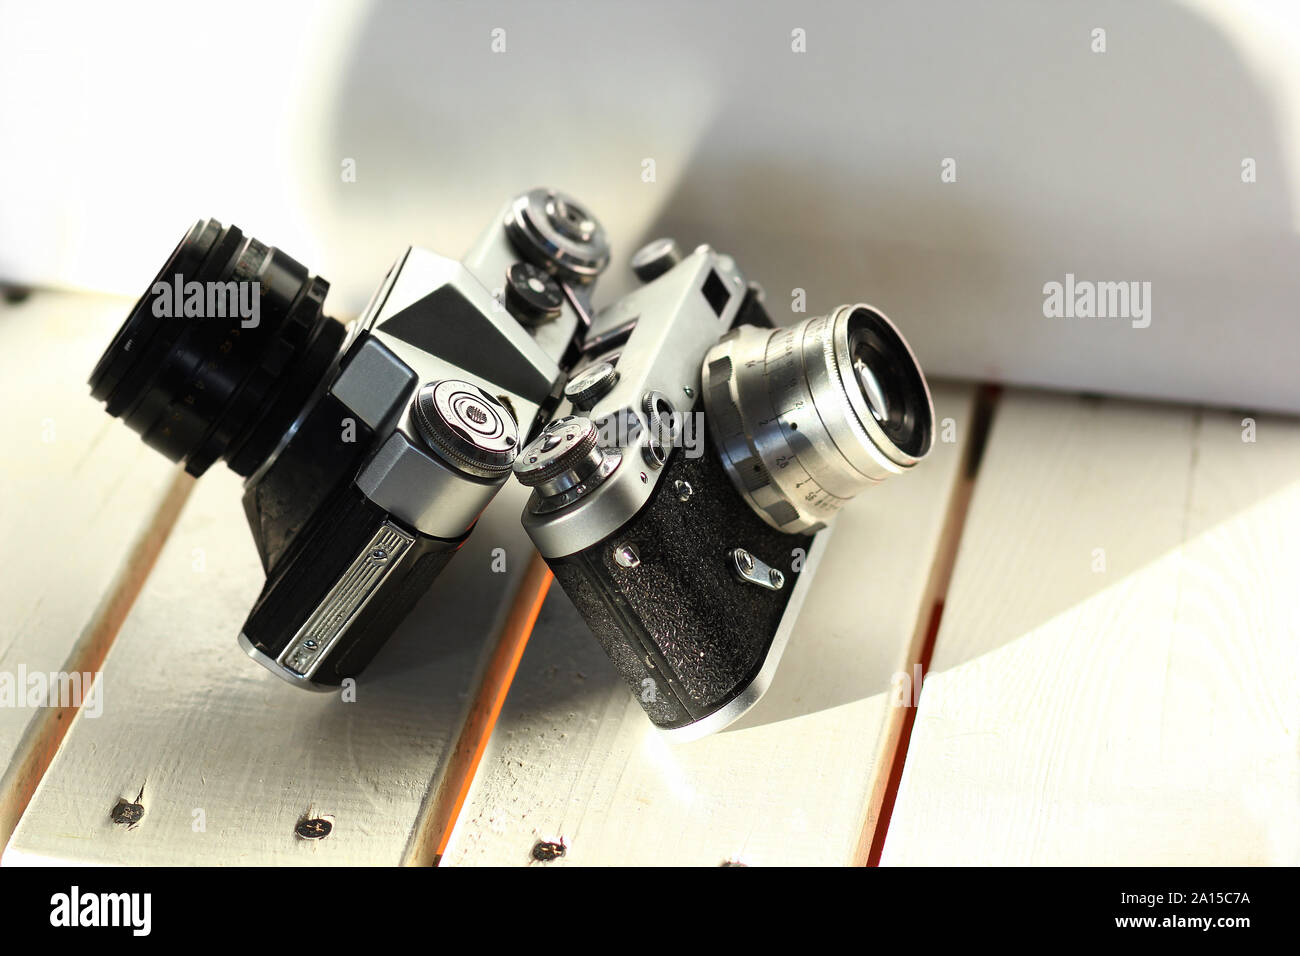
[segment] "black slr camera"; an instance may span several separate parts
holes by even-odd
[[[865,486],[910,469],[931,450],[934,412],[926,380],[902,335],[882,313],[866,304],[850,305],[786,328],[773,328],[758,287],[747,283],[731,258],[702,245],[685,258],[671,240],[658,240],[632,257],[642,287],[595,315],[557,416],[521,451],[513,467],[518,479],[533,489],[522,520],[531,538],[654,724],[676,738],[698,738],[733,722],[759,699],[772,677],[826,541],[825,523]]]
[[[245,479],[244,507],[268,578],[238,637],[247,654],[296,686],[328,690],[359,673],[469,535],[479,515],[508,478],[519,447],[553,414],[580,329],[588,322],[590,286],[608,261],[608,246],[601,226],[577,203],[556,191],[535,189],[511,201],[461,262],[413,246],[400,256],[351,331],[321,312],[328,285],[286,254],[210,219],[191,228],[133,310],[92,373],[91,393],[156,449],[197,476],[219,458]]]

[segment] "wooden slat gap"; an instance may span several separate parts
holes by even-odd
[[[124,562],[62,667],[63,673],[100,673],[105,659],[130,610],[141,591],[194,486],[194,478],[179,468],[161,500],[133,544]],[[50,706],[42,709],[27,728],[11,763],[0,782],[0,846],[7,844],[67,733],[80,706],[79,702],[64,707]]]
[[[466,718],[439,785],[431,791],[419,813],[403,863],[412,866],[438,865],[458,818],[553,579],[546,562],[535,551],[513,598],[510,612],[484,669],[482,677],[471,698]]]
[[[857,851],[854,856],[854,865],[878,866],[899,787],[924,679],[930,668],[947,591],[950,584],[969,507],[1001,390],[998,385],[982,386],[976,398],[960,475],[949,498],[944,526],[934,558],[923,601],[931,612],[920,614],[903,663],[904,672],[911,678],[919,665],[920,685],[913,689],[913,698],[909,706],[892,706],[878,758],[890,766],[889,774],[878,778],[883,782],[871,791]]]

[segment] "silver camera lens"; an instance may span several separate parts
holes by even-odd
[[[886,316],[868,305],[858,303],[780,330],[743,325],[729,333],[706,355],[702,371],[706,413],[714,443],[732,483],[766,522],[785,533],[801,533],[819,528],[846,502],[869,485],[911,468],[930,451],[933,434],[933,404],[925,378],[906,341]]]

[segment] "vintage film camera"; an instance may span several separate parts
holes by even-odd
[[[631,264],[644,285],[595,315],[557,417],[523,448],[513,464],[516,478],[533,489],[522,520],[532,540],[655,725],[677,738],[691,739],[723,728],[755,703],[769,684],[826,542],[823,527],[845,502],[867,486],[908,470],[929,453],[934,411],[927,383],[908,345],[889,319],[869,305],[847,305],[787,328],[773,328],[757,286],[748,285],[731,258],[702,245],[684,258],[671,240],[659,240],[638,251]]]
[[[509,202],[461,262],[413,246],[403,253],[351,330],[321,312],[328,285],[287,255],[210,219],[189,230],[91,373],[91,393],[156,449],[197,476],[219,458],[245,479],[244,507],[268,578],[238,637],[248,654],[296,686],[328,690],[360,672],[470,533],[479,515],[507,479],[518,449],[553,412],[580,331],[589,320],[589,289],[608,261],[608,245],[599,223],[577,202],[553,190],[536,189]]]

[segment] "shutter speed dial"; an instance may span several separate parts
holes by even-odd
[[[598,442],[597,426],[590,420],[580,416],[568,416],[550,423],[539,436],[523,448],[514,464],[515,475],[521,483],[534,489],[538,499],[534,512],[552,511],[571,503],[597,487],[619,464],[622,455],[616,451],[602,449]]]
[[[618,381],[619,375],[613,364],[607,361],[601,361],[590,366],[575,374],[566,385],[563,391],[577,410],[587,411],[593,408],[600,398],[609,392]]]
[[[422,438],[443,459],[461,471],[484,479],[499,479],[509,472],[515,461],[519,439],[516,423],[508,409],[498,400],[479,387],[463,381],[449,379],[427,384],[420,389],[413,404],[413,421]]]

